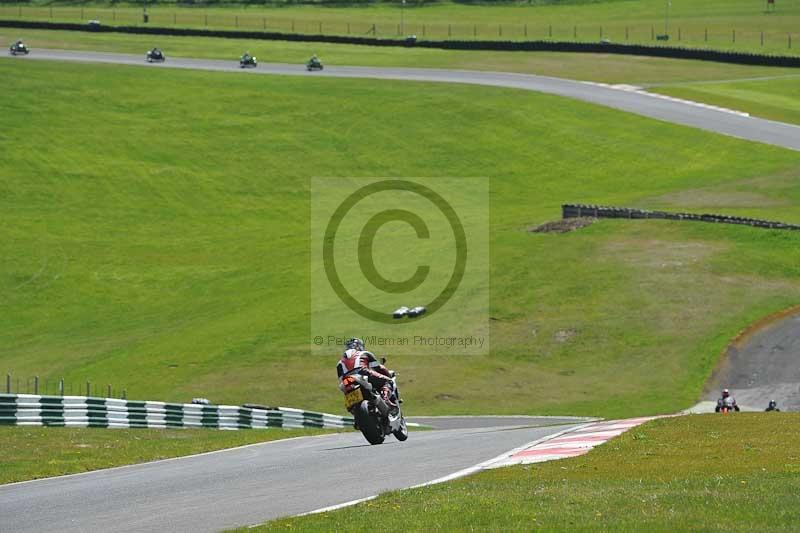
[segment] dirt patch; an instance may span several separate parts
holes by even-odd
[[[642,267],[646,269],[683,268],[695,267],[697,264],[706,262],[715,254],[726,249],[717,243],[700,242],[696,241],[683,242],[667,241],[655,239],[625,239],[610,242],[603,248],[603,254],[621,261],[629,266]]]
[[[569,328],[571,329],[561,330],[555,332],[554,337],[554,341],[560,343],[564,343],[568,341],[577,335],[577,330],[573,328]]]
[[[435,396],[436,399],[441,401],[454,400],[458,400],[462,399],[458,396],[445,393],[443,393]]]
[[[530,232],[541,233],[565,233],[577,230],[588,226],[598,221],[598,218],[588,217],[578,217],[574,218],[563,219],[556,221],[548,222],[537,227],[529,229]]]

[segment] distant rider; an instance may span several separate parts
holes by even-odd
[[[777,406],[777,402],[773,399],[774,400],[770,400],[768,406],[765,411],[768,412],[772,411],[776,412],[780,412],[780,410]]]
[[[724,407],[735,410],[737,412],[741,411],[733,396],[731,396],[728,389],[724,389],[722,392],[722,397],[718,399],[716,407],[714,412],[721,412]]]
[[[357,373],[367,376],[370,383],[375,389],[380,391],[381,396],[393,414],[398,413],[398,406],[392,399],[394,389],[392,377],[393,373],[377,360],[374,354],[366,350],[363,340],[356,338],[351,338],[345,342],[345,350],[337,366],[337,372],[340,383],[346,375]]]

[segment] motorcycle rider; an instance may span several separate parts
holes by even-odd
[[[345,350],[337,366],[337,372],[340,383],[347,374],[359,373],[366,376],[374,389],[380,391],[381,396],[388,406],[390,411],[394,416],[399,410],[399,406],[391,399],[394,391],[393,372],[380,363],[372,352],[366,350],[363,340],[356,338],[346,340]]]
[[[726,406],[733,409],[739,413],[740,409],[735,400],[733,396],[731,396],[729,391],[727,388],[722,391],[722,398],[718,399],[716,407],[714,412],[719,412]]]
[[[246,51],[241,58],[243,62],[247,63],[248,62],[252,59],[252,57],[249,52],[250,51]]]
[[[777,406],[777,402],[773,399],[774,400],[770,400],[768,406],[765,411],[768,412],[772,411],[776,412],[780,412],[780,410]]]
[[[317,55],[315,54],[314,53],[309,61],[309,64],[315,66],[320,64],[320,61]]]

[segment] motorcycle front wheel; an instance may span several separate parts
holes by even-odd
[[[373,445],[382,444],[385,438],[383,431],[378,420],[369,414],[368,402],[364,399],[353,411],[353,415],[360,430],[368,442]]]
[[[408,439],[408,428],[404,418],[401,418],[401,426],[398,430],[393,432],[393,434],[397,440],[402,442]]]

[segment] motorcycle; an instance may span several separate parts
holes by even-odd
[[[393,434],[398,441],[405,441],[408,437],[408,428],[400,407],[400,403],[396,380],[396,375],[392,375],[392,399],[399,408],[396,414],[390,413],[390,408],[381,396],[374,388],[366,376],[356,373],[343,377],[340,387],[345,397],[345,408],[351,413],[355,420],[355,428],[359,429],[369,443],[373,445],[382,444],[388,434]]]
[[[322,63],[319,59],[315,59],[313,58],[307,62],[306,67],[308,71],[318,70],[322,71],[324,67]]]
[[[253,68],[257,67],[257,60],[255,56],[244,55],[240,59],[240,68]]]
[[[729,412],[740,411],[740,409],[733,398],[729,396],[730,397],[722,398],[717,401],[717,405],[714,411],[718,413],[728,414]]]
[[[146,60],[148,63],[157,62],[164,62],[166,58],[162,51],[157,48],[155,48],[147,52],[146,56]]]
[[[25,44],[21,42],[18,42],[11,45],[9,49],[10,54],[15,56],[18,55],[28,55],[30,51]]]

